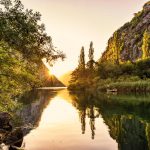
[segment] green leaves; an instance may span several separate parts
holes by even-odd
[[[44,65],[42,59],[44,58],[51,63],[55,62],[59,58],[65,58],[64,54],[60,51],[54,49],[51,37],[46,34],[45,29],[45,25],[40,23],[41,18],[41,14],[39,12],[35,12],[31,9],[27,9],[25,10],[23,5],[20,0],[0,0],[0,58],[0,103],[6,101],[7,98],[7,103],[11,103],[11,100],[13,100],[20,94],[33,88],[37,87],[42,86],[41,74],[44,74],[42,69]]]
[[[4,6],[0,11],[0,40],[2,40],[6,42],[11,47],[22,53],[24,58],[29,60],[30,61],[39,62],[42,58],[46,58],[48,61],[50,58],[50,56],[58,55],[59,59],[60,58],[64,57],[63,53],[61,53],[61,56],[59,51],[55,51],[52,44],[52,40],[51,37],[46,34],[44,24],[40,24],[41,16],[42,15],[38,12],[34,12],[30,9],[24,10],[24,8],[20,0],[10,1],[5,1],[1,0],[1,5]]]
[[[150,31],[146,30],[144,33],[143,38],[143,42],[142,46],[143,56],[142,55],[143,59],[145,59],[150,57]]]
[[[85,71],[85,58],[84,47],[82,47],[81,50],[79,58],[79,65],[78,66],[79,70],[84,71]]]

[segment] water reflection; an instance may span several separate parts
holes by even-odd
[[[17,112],[17,116],[19,116],[21,120],[21,123],[25,126],[29,126],[38,127],[41,117],[42,114],[44,109],[46,108],[49,103],[49,100],[56,96],[57,94],[57,92],[55,91],[36,90],[34,91],[32,91],[28,93],[21,98],[21,102],[24,104],[22,108],[23,109],[18,110]]]
[[[89,150],[93,149],[95,150],[104,149],[113,150],[117,149],[117,143],[112,139],[111,138],[108,132],[108,128],[104,123],[102,117],[98,118],[99,114],[97,110],[95,109],[94,105],[88,108],[86,106],[84,102],[83,101],[83,106],[80,106],[80,104],[76,102],[73,98],[68,92],[67,90],[61,90],[63,91],[59,91],[55,97],[51,98],[50,99],[49,103],[43,112],[39,124],[37,128],[32,130],[24,139],[24,142],[26,146],[25,148],[28,149],[35,150],[39,149],[40,150],[44,149],[45,150],[53,149],[60,150],[68,150],[72,149],[74,150],[78,149],[81,150],[85,149]],[[97,133],[95,133],[95,127],[97,123]],[[81,134],[81,127],[82,129],[82,133],[85,133],[83,134],[85,135]],[[91,138],[95,140],[92,143]],[[92,97],[88,97],[89,101],[91,101],[90,98]],[[77,106],[81,107],[81,109],[78,109]],[[97,122],[96,123],[95,118],[97,118]],[[86,109],[83,111],[84,107]],[[87,127],[85,127],[86,125],[87,123]]]
[[[100,115],[103,118],[105,123],[108,127],[110,136],[117,141],[119,150],[146,150],[150,149],[150,109],[149,111],[150,105],[150,99],[149,95],[145,95],[141,96],[142,95],[108,95],[100,94],[100,95],[93,93],[85,93],[83,97],[83,93],[77,92],[79,93],[71,93],[72,98],[74,101],[74,105],[79,111],[81,115],[80,115],[82,127],[82,131],[84,134],[85,130],[85,122],[86,114],[90,119],[90,121],[92,138],[94,138],[95,132],[95,119],[99,117]]]
[[[100,117],[100,112],[99,112],[97,107],[95,105],[95,96],[91,93],[92,94],[87,93],[83,93],[79,92],[77,93],[70,93],[70,95],[72,99],[72,104],[75,106],[79,113],[79,118],[80,118],[82,134],[85,134],[86,130],[86,126],[87,122],[86,121],[86,116],[89,120],[89,123],[88,123],[90,127],[91,133],[91,139],[94,139],[95,137],[96,128],[95,125],[95,120]]]
[[[146,150],[150,149],[150,100],[148,95],[113,95],[103,94],[92,92],[79,92],[69,93],[66,89],[57,91],[41,90],[35,91],[31,93],[26,94],[26,96],[22,98],[23,107],[15,113],[20,116],[19,123],[20,121],[19,128],[14,130],[6,136],[4,141],[5,145],[1,145],[3,150],[6,144],[8,149],[18,149],[18,147],[23,149],[36,150],[47,150],[51,149],[62,150],[77,150],[75,149],[84,150],[82,149],[91,150]],[[18,140],[13,140],[15,139],[11,137],[18,137]]]

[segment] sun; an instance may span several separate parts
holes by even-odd
[[[49,63],[47,63],[46,59],[43,59],[43,62],[45,66],[46,66],[49,71],[48,72],[49,75],[54,75],[58,78],[59,78],[64,74],[66,73],[66,69],[62,66],[62,62],[58,60],[58,61],[54,66],[50,66]]]
[[[54,75],[53,71],[51,70],[48,71],[49,75]]]
[[[51,75],[56,75],[54,76],[59,77],[59,71],[54,69],[55,68],[50,68],[48,72],[50,76]]]
[[[57,78],[61,77],[62,73],[61,73],[60,69],[54,68],[50,68],[48,72],[50,76],[51,75],[55,75]]]

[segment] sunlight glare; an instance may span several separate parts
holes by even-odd
[[[56,96],[51,102],[51,104],[47,107],[43,113],[42,118],[40,124],[44,126],[47,126],[45,125],[49,124],[53,126],[55,123],[55,125],[59,123],[62,125],[64,123],[68,121],[68,119],[73,121],[75,120],[71,118],[78,118],[78,116],[73,115],[76,114],[76,109],[68,102],[64,99],[58,96]],[[47,118],[47,114],[49,114],[48,116]],[[67,114],[69,115],[66,115]]]
[[[53,73],[50,69],[48,72],[50,76],[54,74]]]
[[[54,75],[58,78],[62,75],[61,70],[58,68],[51,67],[49,70],[49,74],[52,75]]]

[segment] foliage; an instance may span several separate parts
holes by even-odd
[[[44,24],[40,24],[41,14],[38,12],[34,12],[30,9],[24,10],[24,7],[20,0],[0,0],[0,8],[1,6],[0,13],[0,84],[0,102],[5,104],[6,108],[8,103],[15,103],[10,100],[17,100],[18,96],[22,93],[37,87],[42,86],[44,79],[44,73],[43,71],[45,67],[42,61],[43,57],[50,63],[54,63],[52,62],[59,58],[64,58],[64,54],[60,51],[56,51],[53,46],[51,37],[46,34]]]
[[[136,75],[134,74],[135,70],[135,65],[129,62],[125,63],[121,65],[120,66],[120,70],[121,68],[122,75]]]
[[[132,27],[136,26],[138,23],[143,13],[143,11],[139,11],[139,12],[134,14],[134,17],[131,21]]]
[[[119,93],[120,92],[148,92],[150,89],[150,59],[146,59],[144,60],[140,60],[135,63],[128,62],[120,65],[106,62],[100,63],[97,70],[96,69],[96,73],[93,77],[93,78],[82,78],[75,80],[78,82],[73,82],[73,84],[70,84],[71,89],[86,89],[90,88],[90,89],[94,88],[99,90],[102,91],[107,91],[107,89],[117,89]],[[77,73],[78,73],[77,69],[76,72]]]
[[[88,69],[91,71],[94,69],[94,53],[93,42],[91,42],[90,45],[88,57],[89,57],[89,60],[87,64]]]
[[[149,59],[141,60],[140,60],[134,63],[129,62],[125,63],[119,65],[107,62],[99,63],[98,69],[97,72],[97,76],[99,76],[103,79],[112,78],[119,78],[119,77],[128,75],[133,76],[137,76],[142,79],[146,78],[150,78],[150,59],[148,58]]]
[[[136,62],[135,67],[136,67],[135,72],[139,77],[143,79],[148,78],[150,78],[150,58],[147,59],[143,60],[141,60]]]
[[[75,90],[83,89],[90,84],[91,79],[95,76],[96,69],[95,64],[96,64],[94,60],[94,53],[93,42],[90,43],[89,54],[89,60],[86,64],[85,62],[85,58],[84,47],[81,48],[81,50],[79,58],[79,63],[77,68],[73,71],[71,75],[71,78],[68,89],[77,89]]]
[[[124,45],[123,39],[124,41],[124,37],[123,33],[121,36],[121,33],[118,31],[117,30],[109,40],[108,43],[106,50],[103,54],[101,59],[99,60],[102,62],[104,62],[108,60],[112,60],[110,61],[114,63],[114,64],[118,64],[122,61],[120,55]]]
[[[117,78],[120,74],[121,76],[121,71],[119,67],[119,65],[116,65],[111,63],[105,62],[107,63],[103,62],[105,63],[100,63],[98,69],[98,74],[102,79],[111,78]]]
[[[0,14],[0,41],[2,40],[6,42],[10,47],[22,53],[23,57],[29,60],[39,62],[40,59],[45,58],[48,60],[52,60],[55,59],[59,57],[63,57],[62,52],[58,52],[54,50],[51,37],[46,34],[45,32],[45,28],[44,24],[39,24],[41,18],[41,14],[39,12],[35,12],[35,13],[30,9],[24,10],[24,7],[20,0],[15,0],[14,2],[11,0],[0,0],[1,7]]]
[[[143,52],[143,59],[149,58],[150,56],[150,31],[149,33],[147,29],[144,33],[143,38],[142,50]]]
[[[128,92],[126,93],[135,92],[141,93],[144,92],[149,92],[150,90],[150,79],[149,81],[145,80],[147,81],[142,81],[138,80],[140,81],[130,82],[127,81],[123,82],[116,82],[109,84],[109,88],[111,89],[115,89],[115,87],[118,91],[119,92]]]
[[[84,47],[82,47],[81,50],[79,58],[79,63],[78,67],[82,72],[82,70],[85,71],[85,60]]]

